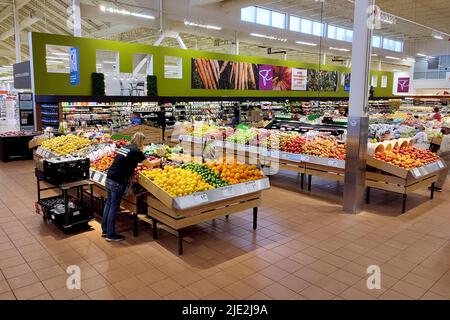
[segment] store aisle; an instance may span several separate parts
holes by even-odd
[[[94,230],[74,235],[66,235],[34,213],[35,194],[34,161],[22,162],[0,163],[0,299],[7,299],[444,299],[450,299],[450,201],[448,197],[449,183],[444,193],[438,193],[434,201],[427,201],[427,190],[410,197],[407,214],[400,215],[400,196],[374,191],[369,211],[358,215],[342,214],[340,205],[342,186],[325,181],[313,180],[313,194],[297,191],[296,177],[292,175],[281,175],[272,179],[272,188],[264,194],[264,203],[260,210],[259,229],[253,234],[251,227],[251,212],[246,212],[230,217],[229,223],[221,219],[192,228],[186,239],[185,256],[176,255],[176,238],[162,230],[159,241],[153,241],[147,227],[142,226],[140,236],[135,239],[130,232],[131,222],[122,215],[120,228],[128,238],[122,243],[109,243],[100,237],[99,222],[90,222]],[[369,290],[366,286],[366,268],[370,265],[379,265],[382,273],[380,290]],[[68,265],[78,265],[81,269],[81,290],[68,290],[66,286]]]

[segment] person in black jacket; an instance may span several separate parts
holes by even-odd
[[[239,124],[240,120],[240,108],[238,103],[234,104],[233,110],[232,127],[234,127],[234,128]]]
[[[146,158],[143,152],[145,136],[140,132],[136,132],[132,139],[131,144],[120,148],[107,174],[106,186],[107,196],[102,219],[102,236],[106,238],[107,241],[120,241],[126,238],[122,235],[116,233],[115,228],[117,211],[119,210],[122,197],[128,186],[131,178],[138,163],[148,166],[152,166]]]
[[[165,111],[163,108],[158,112],[157,117],[157,122],[158,126],[162,129],[162,141],[165,141],[165,136],[166,122],[166,118]]]

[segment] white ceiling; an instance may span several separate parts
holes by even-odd
[[[295,40],[318,41],[316,37],[240,22],[240,8],[249,5],[257,5],[270,8],[291,14],[322,21],[339,26],[353,28],[353,0],[327,0],[323,3],[313,0],[264,0],[260,1],[234,0],[163,0],[163,29],[178,31],[188,48],[209,51],[233,53],[236,35],[240,40],[240,55],[267,56],[267,47],[272,47],[273,51],[287,50],[287,59],[318,63],[321,56],[318,48],[295,45]],[[160,34],[159,6],[160,0],[122,0],[112,1],[82,0],[83,7],[82,28],[82,36],[89,37],[153,44]],[[395,25],[383,24],[381,30],[375,30],[377,34],[405,41],[405,54],[401,57],[414,56],[416,52],[427,50],[431,52],[434,47],[442,54],[450,54],[449,42],[436,40],[431,37],[431,28],[450,33],[450,0],[376,0],[382,10],[424,25],[422,26],[399,19]],[[32,31],[71,35],[72,31],[70,27],[71,6],[72,0],[17,0],[22,33],[22,50],[24,59],[28,59],[27,32]],[[0,0],[0,65],[15,63],[12,9],[12,0]],[[101,13],[98,8],[102,4],[124,8],[131,11],[142,12],[156,16],[156,20],[132,19],[116,15]],[[324,38],[322,50],[328,51],[327,63],[349,64],[350,53],[337,54],[328,50],[329,45],[351,48],[351,43],[334,42]],[[185,26],[183,22],[186,19],[202,23],[222,25],[223,30],[217,31]],[[251,31],[289,38],[289,42],[266,41],[248,36]],[[377,64],[377,59],[383,59],[383,69],[402,68],[381,57],[397,54],[383,50],[374,50],[380,55],[372,61]],[[167,39],[161,44],[168,46],[179,46],[175,39]],[[272,56],[282,58],[282,54]],[[332,62],[337,59],[342,61]]]

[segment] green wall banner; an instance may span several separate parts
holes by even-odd
[[[272,59],[257,57],[250,57],[165,47],[68,36],[32,32],[31,36],[35,89],[35,95],[61,95],[88,96],[92,95],[92,73],[97,72],[97,51],[109,51],[117,53],[119,62],[118,73],[132,73],[136,56],[151,55],[153,75],[156,76],[158,96],[164,97],[287,97],[349,97],[343,85],[338,83],[339,74],[351,72],[349,68]],[[47,73],[46,60],[46,53],[48,46],[78,47],[79,85],[74,86],[70,84],[70,73]],[[392,97],[393,79],[393,72],[374,71],[370,73],[379,77],[386,76],[388,81],[386,88],[377,88],[376,97]],[[168,76],[168,69],[175,66],[165,66],[166,58],[175,59],[182,62],[177,66],[181,68],[180,77]],[[294,71],[297,69],[307,70],[306,91],[304,85],[304,71]],[[299,82],[292,86],[294,77]]]

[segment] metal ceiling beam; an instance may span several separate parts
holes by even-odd
[[[20,30],[24,29],[32,25],[40,20],[39,18],[35,17],[28,17],[20,22],[19,29]],[[12,28],[8,30],[0,35],[0,40],[5,40],[14,35],[14,28]]]
[[[0,23],[5,20],[11,16],[13,11],[13,7],[12,4],[4,8],[0,13]],[[17,0],[16,3],[16,9],[18,10],[20,9],[29,3],[32,0]]]

